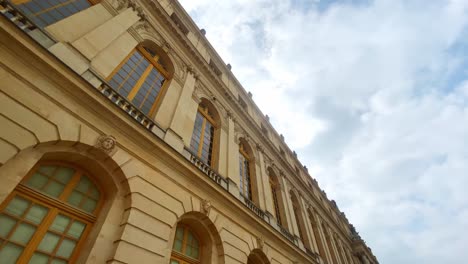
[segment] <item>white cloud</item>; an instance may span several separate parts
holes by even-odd
[[[464,0],[443,1],[401,0],[367,0],[339,1],[323,6],[316,1],[283,0],[229,1],[184,0],[183,3],[200,27],[206,29],[208,38],[226,62],[233,64],[233,71],[246,89],[252,91],[255,100],[265,114],[269,115],[278,132],[283,133],[291,148],[298,150],[299,156],[324,188],[357,227],[382,263],[459,263],[468,256],[465,248],[468,242],[461,232],[468,227],[468,198],[464,190],[468,183],[468,72],[462,68],[468,64],[468,2]],[[457,53],[451,50],[457,45]]]

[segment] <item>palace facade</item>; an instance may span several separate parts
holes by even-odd
[[[334,201],[330,200],[273,127],[232,73],[230,65],[224,63],[197,26],[176,0],[0,0],[0,142],[0,263],[99,263],[178,264],[279,263],[378,264],[377,260]]]

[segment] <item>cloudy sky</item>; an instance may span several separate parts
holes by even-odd
[[[231,63],[234,73],[248,91],[252,92],[256,102],[271,121],[279,133],[283,133],[290,147],[298,152],[300,158],[321,186],[346,214],[383,264],[441,264],[463,264],[468,258],[468,66],[468,0],[266,0],[179,0],[200,27],[206,29],[207,37],[226,63]]]

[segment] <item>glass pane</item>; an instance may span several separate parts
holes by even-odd
[[[174,243],[173,249],[179,252],[181,252],[182,248],[182,241],[178,240],[175,240]]]
[[[45,176],[39,173],[36,173],[28,180],[27,185],[37,189],[41,189],[44,187],[48,180],[48,177]]]
[[[199,255],[198,250],[198,248],[192,248],[192,257],[196,259],[198,259]]]
[[[181,227],[177,227],[176,233],[176,237],[181,240],[183,239],[183,233],[184,229]]]
[[[10,239],[12,241],[17,242],[23,244],[27,244],[34,233],[36,229],[37,228],[29,224],[23,223],[21,223],[16,229]]]
[[[184,254],[188,256],[191,256],[192,251],[190,246],[186,246]]]
[[[67,234],[77,239],[79,239],[82,233],[86,226],[87,225],[78,221],[74,221],[68,231]]]
[[[6,210],[8,212],[14,215],[18,216],[22,216],[24,212],[27,208],[29,206],[30,202],[18,196],[15,196],[10,202],[7,207]]]
[[[54,178],[61,182],[61,183],[66,184],[70,181],[72,177],[75,172],[75,170],[71,168],[67,168],[63,167],[61,169],[60,167],[54,176]]]
[[[38,249],[45,252],[50,253],[54,250],[56,246],[60,239],[61,238],[57,235],[50,232],[47,232],[39,245]]]
[[[51,264],[65,264],[68,262],[60,259],[55,259],[53,260],[52,260]]]
[[[75,189],[80,191],[84,193],[87,193],[90,183],[91,184],[89,180],[86,176],[82,176],[78,184]]]
[[[97,203],[97,202],[92,199],[87,198],[82,207],[82,209],[86,211],[87,212],[92,213],[96,207]]]
[[[96,200],[98,200],[100,196],[100,194],[97,188],[93,185],[92,187],[91,185],[91,189],[89,195]]]
[[[2,264],[15,264],[18,258],[22,252],[24,248],[11,243],[7,243],[0,251],[0,259]]]
[[[172,259],[171,260],[170,264],[179,264],[180,262],[176,260]]]
[[[83,200],[83,195],[80,193],[76,191],[73,191],[69,197],[67,202],[74,206],[78,207],[81,202],[82,198]]]
[[[63,184],[53,181],[52,181],[44,188],[44,192],[54,197],[58,197],[63,191],[65,186]]]
[[[7,237],[9,233],[12,229],[16,223],[17,222],[13,219],[5,215],[0,215],[0,237],[7,238]]]
[[[38,171],[47,175],[52,176],[54,171],[57,168],[54,166],[40,166],[39,170]]]
[[[29,210],[25,218],[30,221],[37,224],[40,224],[42,220],[47,213],[48,212],[48,208],[41,206],[37,204],[34,204]]]
[[[32,257],[29,262],[29,264],[47,264],[48,262],[48,256],[44,254],[38,253],[36,251]]]
[[[63,257],[68,259],[71,255],[76,245],[76,242],[68,239],[64,239],[61,244],[56,254],[58,256]]]
[[[70,218],[66,216],[62,215],[57,215],[57,216],[52,224],[50,229],[53,230],[63,233],[70,222]]]

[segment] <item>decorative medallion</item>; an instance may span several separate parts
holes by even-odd
[[[98,137],[97,140],[95,147],[98,149],[99,149],[108,154],[112,153],[116,148],[116,141],[115,137],[108,135],[102,135]]]

